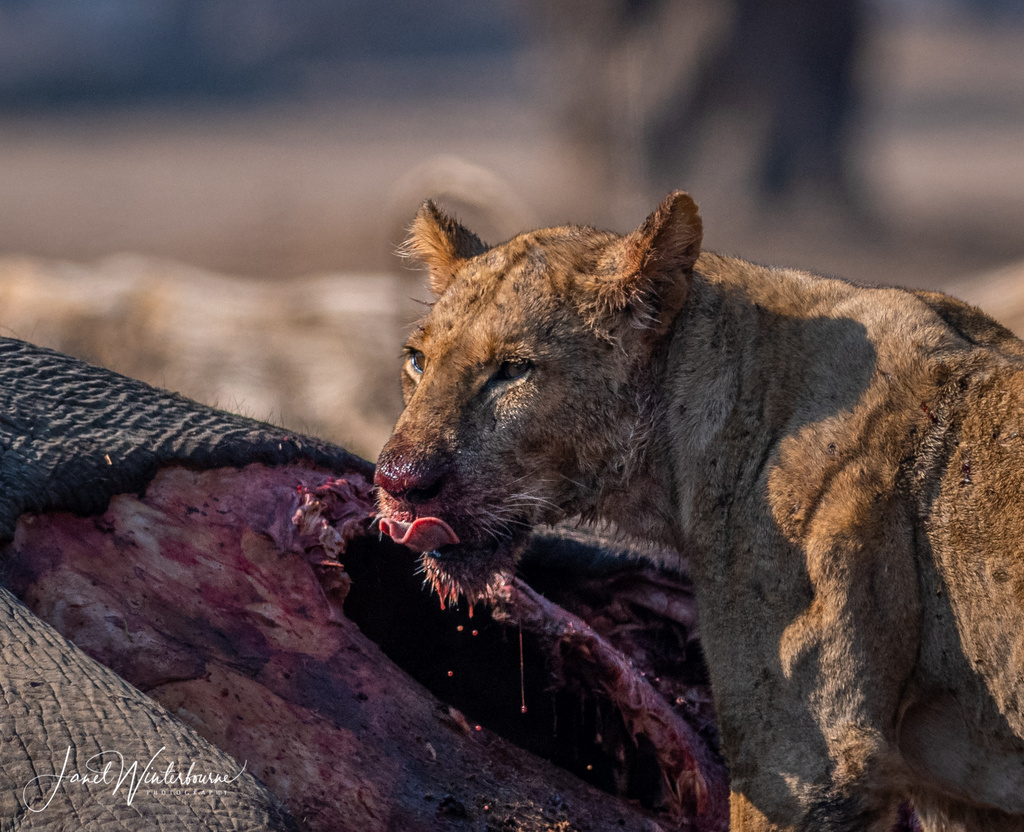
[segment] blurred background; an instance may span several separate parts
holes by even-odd
[[[404,329],[416,314],[422,276],[404,269],[393,255],[418,204],[436,196],[487,241],[498,242],[532,226],[570,221],[629,231],[674,187],[689,190],[702,206],[708,247],[760,262],[803,267],[866,282],[949,289],[1024,332],[1024,0],[388,0],[0,0],[0,334],[49,345],[215,405],[325,436],[373,458],[399,409],[397,360]]]

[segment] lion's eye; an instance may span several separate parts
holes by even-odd
[[[414,373],[418,375],[423,373],[425,364],[425,356],[420,350],[409,350],[407,360],[409,366]]]
[[[532,367],[532,363],[524,360],[510,360],[502,363],[492,378],[496,381],[509,381],[517,379],[525,375]]]

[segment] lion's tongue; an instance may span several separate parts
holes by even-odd
[[[428,552],[439,548],[445,544],[459,544],[459,538],[449,525],[439,518],[429,517],[422,517],[410,522],[384,518],[380,519],[380,528],[396,542],[421,552]]]

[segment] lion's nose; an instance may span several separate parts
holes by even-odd
[[[417,505],[429,502],[439,495],[443,487],[445,476],[445,469],[443,465],[426,463],[410,464],[401,459],[384,455],[379,462],[374,477],[375,484],[393,498]]]

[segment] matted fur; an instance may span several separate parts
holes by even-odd
[[[688,553],[700,606],[702,632],[733,789],[734,830],[889,830],[901,799],[912,798],[929,830],[1024,830],[1024,562],[1024,344],[979,311],[939,294],[875,288],[700,252],[701,222],[691,197],[675,192],[634,233],[625,236],[572,226],[533,231],[494,248],[474,250],[472,234],[430,206],[419,214],[410,248],[428,266],[439,297],[409,343],[403,382],[407,404],[377,468],[381,512],[398,519],[441,517],[461,542],[425,556],[428,573],[449,598],[485,595],[511,571],[531,527],[575,516],[611,522],[626,534]]]

